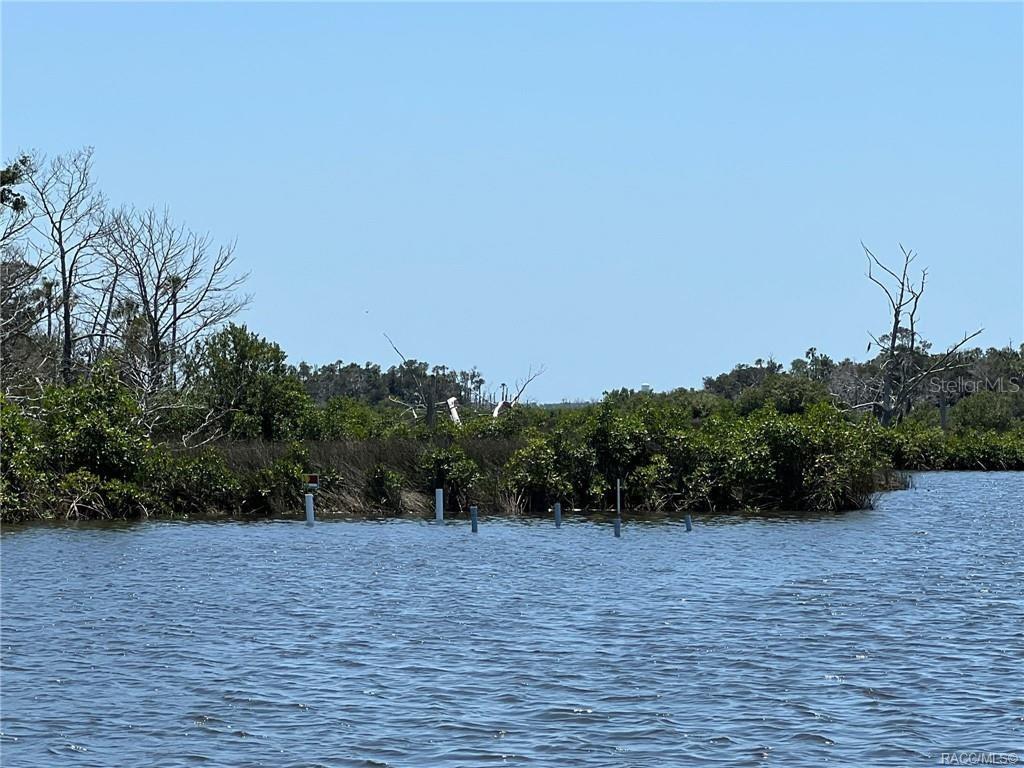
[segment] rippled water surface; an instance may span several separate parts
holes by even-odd
[[[1024,474],[928,474],[917,476],[915,490],[884,495],[875,511],[817,518],[696,520],[692,534],[677,524],[627,521],[619,540],[608,525],[569,520],[558,531],[547,521],[514,522],[484,518],[475,537],[465,522],[324,522],[309,530],[300,523],[157,523],[104,527],[7,529],[2,538],[2,759],[3,766],[363,766],[483,766],[500,763],[565,766],[782,765],[937,765],[941,751],[968,749],[1024,753]]]

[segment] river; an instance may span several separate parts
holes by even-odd
[[[609,524],[568,517],[559,530],[549,521],[482,517],[478,535],[463,520],[439,526],[423,521],[356,522],[149,523],[8,527],[0,539],[2,598],[0,649],[0,757],[4,766],[543,766],[938,765],[943,751],[1024,752],[1024,473],[927,473],[916,475],[914,489],[884,494],[874,510],[823,516],[695,516],[692,534],[677,522],[626,520],[618,540]]]

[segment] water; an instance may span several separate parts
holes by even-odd
[[[469,766],[880,765],[936,765],[943,750],[1024,751],[1024,520],[1024,474],[920,474],[916,490],[885,495],[875,511],[817,518],[696,520],[691,535],[679,524],[629,522],[616,540],[608,524],[504,521],[483,517],[476,537],[464,521],[440,527],[416,522],[197,524],[172,523],[8,530],[2,538],[2,762],[4,766]]]

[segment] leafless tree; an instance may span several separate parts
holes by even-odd
[[[92,176],[92,148],[86,148],[47,160],[43,157],[29,169],[25,177],[28,190],[28,203],[34,211],[33,229],[38,236],[37,246],[42,260],[53,264],[57,278],[57,304],[61,339],[60,373],[64,383],[70,383],[74,375],[76,343],[93,334],[90,329],[81,330],[76,322],[76,306],[87,307],[87,302],[78,303],[106,277],[97,267],[97,249],[107,233],[104,198],[96,189]]]
[[[5,392],[9,392],[16,379],[15,374],[23,365],[32,345],[31,332],[38,323],[42,313],[43,302],[42,291],[39,285],[39,267],[25,257],[25,248],[8,243],[0,246],[0,378],[3,382]]]
[[[547,370],[542,364],[536,371],[531,366],[525,378],[516,382],[516,391],[514,395],[502,384],[502,396],[492,413],[493,417],[496,418],[502,413],[516,406],[520,400],[526,389],[532,382]]]
[[[970,333],[938,355],[927,355],[927,346],[917,329],[919,304],[926,287],[927,270],[921,271],[919,280],[913,280],[908,273],[917,254],[901,245],[902,265],[896,269],[889,268],[862,244],[868,264],[867,277],[883,291],[888,301],[891,317],[888,333],[880,337],[871,336],[872,343],[879,348],[880,375],[878,381],[871,384],[871,398],[853,407],[858,408],[871,408],[882,425],[888,426],[897,422],[908,412],[914,396],[922,382],[932,375],[958,367],[957,352],[980,333],[982,329]]]
[[[436,366],[430,371],[426,372],[426,365],[422,363],[424,377],[417,375],[417,364],[405,357],[388,334],[384,333],[386,339],[412,377],[415,385],[415,391],[410,402],[390,395],[390,401],[403,407],[403,415],[411,415],[414,421],[424,416],[428,427],[435,424],[438,408],[447,408],[452,420],[458,425],[462,424],[458,409],[461,404],[472,407],[474,403],[460,403],[456,397],[450,396],[450,389],[446,389],[446,384],[456,383],[464,390],[474,391],[478,394],[484,380],[474,371],[459,375],[443,366]],[[515,395],[503,384],[501,398],[491,412],[493,419],[517,405],[529,384],[545,372],[543,365],[536,370],[531,366],[525,378],[517,381]],[[482,408],[484,404],[484,397],[478,397],[476,406]]]
[[[404,407],[403,415],[407,413],[412,415],[414,420],[420,418],[419,409],[422,408],[429,417],[431,410],[429,403],[432,400],[425,394],[423,384],[421,380],[416,374],[414,368],[410,368],[416,387],[416,393],[415,401],[410,403],[391,396],[389,398],[390,401]],[[392,348],[405,364],[409,362],[387,333],[383,331],[383,334]]]
[[[21,154],[17,159],[0,169],[0,375],[5,393],[10,394],[21,370],[32,355],[32,331],[39,320],[42,306],[42,293],[39,280],[46,263],[35,258],[27,238],[34,218],[33,209],[24,193],[26,177],[34,165],[31,155]]]
[[[436,415],[439,407],[448,405],[446,398],[442,400],[436,366],[433,374],[427,371],[427,364],[422,364],[424,375],[422,379],[417,373],[417,362],[408,360],[395,344],[387,332],[383,334],[395,352],[402,360],[404,367],[412,377],[416,388],[410,403],[394,396],[388,396],[390,401],[403,407],[403,415],[411,415],[414,421],[421,417],[421,410],[429,428],[436,424]],[[452,418],[458,420],[456,409]]]
[[[179,362],[193,343],[205,333],[230,319],[248,303],[248,298],[237,291],[248,275],[235,273],[234,244],[214,246],[210,235],[197,233],[173,221],[168,211],[123,209],[112,215],[105,251],[109,281],[97,318],[98,330],[94,335],[100,340],[119,333],[126,374],[143,395],[177,387]]]

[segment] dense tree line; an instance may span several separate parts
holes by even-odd
[[[916,327],[916,309],[926,281],[907,277],[913,255],[904,250],[902,269],[890,269],[869,254],[871,265],[893,278],[884,287],[891,313],[868,361],[835,360],[813,348],[787,367],[761,359],[705,380],[703,389],[660,393],[613,391],[595,403],[541,406],[487,393],[481,374],[408,359],[386,369],[375,363],[290,364],[284,349],[233,320],[247,300],[231,243],[221,245],[175,221],[165,209],[110,208],[92,177],[92,152],[86,149],[48,160],[25,154],[2,168],[0,247],[0,504],[5,522],[36,518],[289,513],[298,508],[301,472],[318,470],[322,478],[322,511],[418,514],[429,506],[434,487],[444,487],[454,510],[474,502],[511,512],[541,511],[556,500],[574,508],[601,509],[611,507],[616,479],[625,482],[627,505],[643,510],[840,509],[863,506],[902,469],[1024,469],[1024,348],[972,349],[963,341],[935,353]],[[460,406],[458,422],[448,414],[451,399]]]
[[[921,381],[911,393],[906,405],[894,422],[945,428],[1010,430],[1024,421],[1024,344],[1016,348],[972,348],[959,350],[956,366]],[[844,412],[852,414],[858,404],[870,399],[870,393],[881,377],[882,355],[861,363],[848,358],[838,362],[812,347],[803,358],[792,361],[788,369],[773,360],[757,360],[752,364],[739,364],[730,371],[704,380],[704,390],[734,402],[740,413],[750,413],[770,400],[780,412],[797,412],[808,402],[828,401]],[[921,367],[941,356],[928,354],[926,344]]]

